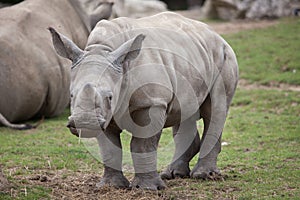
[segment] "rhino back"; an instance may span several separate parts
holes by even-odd
[[[112,50],[116,49],[122,44],[140,34],[146,35],[146,39],[143,43],[141,54],[137,60],[133,62],[132,67],[145,62],[152,62],[166,65],[164,66],[172,67],[177,71],[181,73],[189,73],[190,67],[194,67],[197,71],[202,70],[201,73],[206,73],[212,70],[216,66],[213,66],[218,60],[225,47],[231,48],[221,37],[209,28],[206,24],[183,17],[180,15],[170,12],[165,12],[154,16],[137,19],[123,18],[118,18],[111,21],[102,20],[97,25],[90,35],[87,44],[87,48],[95,44],[100,44],[105,46]],[[207,73],[205,77],[210,77]]]
[[[159,85],[164,86],[170,92],[167,92],[163,89],[159,91],[156,97],[165,100],[167,104],[174,100],[173,95],[180,98],[178,101],[182,104],[190,105],[196,98],[198,102],[196,106],[201,105],[208,93],[216,77],[221,69],[224,56],[224,48],[231,48],[222,38],[203,23],[188,19],[174,13],[166,12],[155,16],[138,19],[120,18],[110,21],[100,21],[92,32],[88,40],[87,48],[96,44],[100,44],[108,47],[108,49],[114,50],[125,42],[139,34],[145,34],[146,38],[143,43],[142,51],[137,59],[131,62],[130,67],[132,69],[141,66],[137,71],[139,83],[132,80],[132,87],[136,88],[135,84],[141,84],[146,80],[151,80]],[[143,93],[148,90],[148,94],[141,98],[140,92],[136,91],[136,98],[133,97],[135,104],[143,104],[147,96],[153,99],[154,93],[153,87],[143,88]],[[185,112],[195,112],[193,106],[190,106],[191,110],[187,107]],[[177,113],[180,108],[174,108],[174,113]]]
[[[2,94],[0,100],[0,111],[8,120],[13,122],[30,119],[35,116],[43,115],[49,117],[56,115],[62,112],[69,102],[69,67],[70,63],[58,57],[53,49],[47,27],[52,26],[59,27],[60,30],[75,41],[81,41],[78,45],[83,47],[87,37],[87,30],[81,24],[82,22],[67,0],[53,0],[49,1],[35,0],[28,0],[14,6],[4,8],[0,10],[0,77],[0,93]]]

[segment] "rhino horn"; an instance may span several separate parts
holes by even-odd
[[[70,60],[74,63],[76,63],[80,58],[83,54],[83,51],[74,43],[68,38],[62,34],[58,33],[54,28],[50,27],[48,29],[50,32],[52,36],[52,41],[55,49],[58,55],[59,55]]]

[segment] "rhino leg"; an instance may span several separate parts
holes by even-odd
[[[101,188],[107,186],[113,186],[113,187],[122,189],[123,188],[129,188],[129,182],[123,174],[123,172],[119,170],[114,169],[107,166],[104,166],[104,174],[102,178],[99,183],[96,184],[96,187]]]
[[[199,134],[197,130],[196,121],[189,119],[179,125],[173,126],[173,136],[175,144],[175,153],[171,164],[161,174],[162,179],[173,179],[178,177],[185,178],[190,176],[190,172],[189,163],[192,158],[199,152],[200,146],[200,139]]]
[[[160,177],[157,171],[157,166],[156,162],[157,158],[157,148],[161,133],[161,132],[149,138],[143,138],[133,137],[131,141],[131,148],[132,156],[135,172],[135,176],[132,182],[131,187],[133,188],[137,188],[153,190],[160,190],[166,188],[166,185]]]
[[[132,138],[130,146],[133,163],[135,172],[135,176],[131,184],[132,188],[137,188],[153,190],[157,190],[164,189],[166,186],[157,171],[157,149],[162,130],[165,123],[166,115],[166,106],[152,106],[152,107],[134,111],[130,114],[134,122],[128,130],[132,133]]]
[[[201,144],[198,162],[194,168],[191,173],[191,178],[210,179],[216,179],[220,178],[220,172],[217,166],[217,157],[221,150],[221,138],[229,105],[232,97],[233,93],[226,93],[225,86],[221,77],[216,82],[210,93],[202,105],[201,104],[200,113],[204,123],[204,129],[203,134],[201,140]]]
[[[99,144],[100,150],[101,155],[104,166],[104,174],[101,180],[97,185],[97,187],[102,187],[107,185],[116,187],[117,188],[128,188],[129,186],[129,182],[123,174],[122,169],[122,149],[120,137],[121,130],[116,128],[108,127],[108,129],[104,132],[106,133],[101,133],[97,138]]]

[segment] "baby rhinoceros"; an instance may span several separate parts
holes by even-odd
[[[177,177],[186,177],[206,179],[218,176],[220,172],[217,167],[217,157],[221,150],[220,141],[227,113],[238,82],[238,64],[234,53],[230,46],[217,34],[204,24],[170,12],[166,12],[152,16],[138,19],[118,18],[111,21],[103,20],[98,23],[90,35],[85,49],[81,50],[70,40],[50,27],[54,46],[58,54],[72,61],[71,74],[71,114],[69,118],[68,127],[73,134],[82,137],[97,137],[104,166],[104,174],[99,186],[109,185],[122,188],[130,187],[155,190],[167,187],[162,179],[171,179]],[[159,175],[157,171],[157,149],[162,130],[167,127],[172,127],[175,145],[175,152],[171,164]],[[121,130],[126,130],[132,134],[130,147],[135,175],[131,184],[122,173],[122,148],[120,138]],[[203,119],[204,129],[201,139],[198,132],[196,123],[198,119]],[[198,162],[190,172],[189,161],[200,151]]]

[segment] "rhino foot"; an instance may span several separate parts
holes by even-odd
[[[113,187],[122,189],[129,188],[130,183],[129,182],[123,174],[122,172],[117,172],[117,173],[106,175],[103,176],[100,182],[96,184],[97,189],[98,188],[101,188],[107,186],[113,186]]]
[[[131,187],[133,189],[139,189],[156,190],[161,190],[166,188],[166,186],[163,180],[162,180],[157,172],[152,172],[154,173],[136,174],[132,182]]]
[[[189,164],[188,162],[180,161],[176,161],[168,166],[160,175],[162,179],[166,179],[168,180],[176,178],[186,178],[190,177],[190,173]]]
[[[190,176],[195,179],[212,180],[221,180],[223,179],[220,172],[216,167],[214,168],[210,168],[198,167],[200,168],[196,168],[192,171]]]

